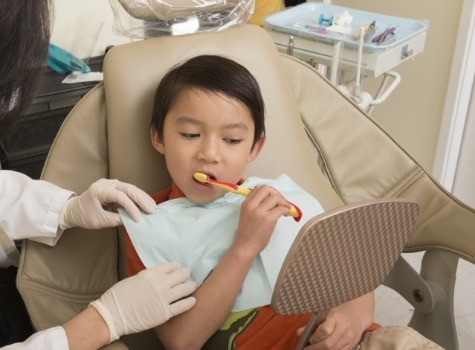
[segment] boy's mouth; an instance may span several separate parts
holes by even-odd
[[[200,173],[206,175],[206,178],[212,180],[216,180],[216,177],[213,175],[206,173],[202,172]],[[202,181],[198,181],[195,176],[193,176],[193,180],[198,183],[203,185],[207,185],[210,186],[210,184],[208,183],[206,183]]]

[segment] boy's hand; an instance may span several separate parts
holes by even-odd
[[[254,188],[242,203],[241,208],[237,234],[235,240],[235,244],[242,244],[245,249],[250,253],[257,255],[266,247],[275,228],[278,219],[282,216],[288,216],[291,205],[277,190],[269,186],[263,185]]]
[[[309,340],[310,344],[309,346],[305,347],[305,350],[335,349],[336,350],[353,349],[360,340],[362,333],[358,334],[355,330],[348,317],[337,313],[332,315],[329,314],[326,320],[317,327],[314,333]],[[297,333],[300,334],[303,328]]]
[[[322,315],[325,320],[319,324],[315,331],[309,340],[309,344],[304,350],[324,350],[328,349],[337,350],[349,350],[354,349],[361,339],[363,332],[371,326],[374,312],[373,307],[368,306],[368,297],[364,296],[323,312]],[[297,333],[299,336],[303,332],[304,328],[300,328]]]

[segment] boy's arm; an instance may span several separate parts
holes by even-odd
[[[317,328],[309,341],[311,345],[305,349],[353,349],[359,342],[364,331],[372,325],[374,317],[374,293],[371,292],[365,295],[322,313],[325,320]],[[303,329],[303,328],[299,330],[299,335]]]
[[[238,293],[249,270],[253,262],[255,257],[251,256],[237,247],[231,247],[214,270],[194,294],[197,301],[194,308],[183,314],[175,317],[156,329],[156,331],[163,345],[168,349],[200,349],[203,345],[219,328],[224,322],[228,316]]]
[[[235,241],[209,276],[194,294],[197,303],[191,310],[172,319],[156,329],[162,343],[168,349],[200,349],[203,345],[219,328],[224,322],[228,316],[246,276],[256,257],[267,245],[274,230],[277,220],[284,215],[288,215],[290,205],[276,190],[266,186],[260,186],[255,188],[242,204],[239,223]]]

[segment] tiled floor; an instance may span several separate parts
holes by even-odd
[[[455,288],[454,305],[456,324],[458,331],[459,350],[470,350],[475,349],[475,265],[469,263],[461,259],[458,264],[457,276]],[[410,304],[394,291],[384,286],[380,286],[375,292],[376,302],[376,322],[385,325],[407,325],[411,317],[413,308]],[[403,254],[405,259],[419,272],[422,253],[412,253],[410,254]]]

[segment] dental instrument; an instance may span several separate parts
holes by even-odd
[[[389,26],[386,30],[376,36],[372,39],[372,42],[378,44],[376,45],[381,45],[386,39],[389,36],[395,35],[394,30],[395,32],[396,27],[393,27]]]
[[[207,175],[202,173],[196,172],[194,175],[195,180],[200,181],[198,182],[210,184],[230,192],[244,196],[247,196],[251,191],[251,189],[247,188],[234,184],[226,182],[215,180],[211,178]],[[302,214],[301,210],[294,204],[289,202],[292,206],[289,211],[290,216],[292,216],[296,222],[300,221]]]
[[[360,38],[360,36],[364,38],[363,39],[365,42],[369,37],[373,35],[375,30],[376,25],[376,21],[374,19],[374,21],[361,27],[360,30],[356,31],[354,35],[354,39],[357,40],[361,39]]]

